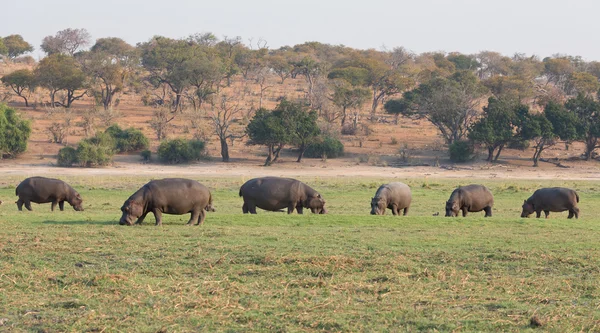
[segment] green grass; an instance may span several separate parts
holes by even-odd
[[[93,332],[300,331],[596,331],[600,330],[600,226],[596,217],[600,214],[600,182],[569,181],[408,180],[413,190],[413,204],[408,217],[368,216],[370,199],[383,179],[317,178],[303,179],[325,196],[330,215],[290,215],[260,211],[258,215],[242,215],[238,188],[246,178],[198,179],[212,189],[217,213],[209,213],[203,227],[185,227],[189,216],[164,215],[164,227],[154,227],[151,214],[143,226],[127,227],[117,225],[122,202],[149,179],[131,177],[64,178],[84,196],[84,213],[68,209],[51,213],[49,205],[33,205],[34,212],[18,212],[14,200],[14,187],[20,179],[5,177],[0,184],[0,245],[0,331]],[[577,189],[581,197],[581,219],[566,220],[567,213],[551,213],[551,219],[519,219],[521,202],[540,186],[567,186]],[[443,215],[444,203],[454,186],[473,182],[486,184],[495,193],[494,218],[484,219],[481,212],[462,218],[432,217],[433,212]],[[540,329],[530,326],[532,316],[542,322]]]

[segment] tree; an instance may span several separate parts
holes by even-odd
[[[477,108],[480,98],[487,92],[474,74],[467,71],[459,71],[448,78],[438,77],[425,84],[422,84],[414,90],[404,93],[402,99],[389,106],[386,111],[392,113],[400,113],[406,116],[426,119],[438,128],[448,145],[465,137],[470,126],[477,115]]]
[[[527,107],[524,105],[505,100],[500,100],[490,96],[487,106],[483,108],[483,114],[481,118],[471,126],[468,136],[471,141],[485,145],[488,151],[488,155],[487,162],[497,161],[504,146],[512,140],[515,134],[514,132],[516,116],[520,109]],[[498,149],[497,153],[494,158],[494,152]]]
[[[31,126],[29,120],[23,120],[17,113],[15,109],[7,107],[6,105],[0,103],[0,158],[9,157],[13,158],[26,151],[29,137],[31,133]]]
[[[480,67],[480,65],[474,57],[458,53],[451,53],[446,57],[448,61],[452,62],[457,70],[468,70],[473,71]]]
[[[269,67],[278,75],[281,80],[282,85],[288,77],[290,77],[293,67],[290,61],[289,55],[287,55],[287,52],[276,52],[276,53],[269,55],[266,60]]]
[[[498,75],[483,81],[483,85],[488,88],[493,95],[498,99],[509,100],[513,100],[518,102],[522,102],[529,98],[533,97],[535,94],[533,81],[524,77],[516,75],[504,76]]]
[[[277,113],[263,109],[259,109],[249,123],[246,129],[249,139],[248,144],[253,145],[266,145],[268,149],[268,155],[265,161],[265,166],[269,166],[277,160],[279,156],[279,154],[285,143],[289,141],[288,137],[289,133],[288,129],[284,125],[282,120]]]
[[[314,111],[307,112],[302,104],[283,100],[273,112],[274,116],[281,118],[281,122],[288,132],[288,137],[286,143],[296,146],[299,150],[299,154],[297,162],[301,162],[303,156],[307,148],[319,138],[320,130],[317,124],[317,113]]]
[[[4,56],[8,54],[8,49],[5,45],[2,38],[0,38],[0,59],[2,55],[3,56]]]
[[[368,100],[370,93],[368,89],[358,86],[353,86],[345,81],[343,80],[333,80],[333,93],[330,100],[338,107],[341,108],[341,127],[345,125],[347,117],[347,109],[360,108]],[[356,130],[357,124],[356,118],[352,125]]]
[[[98,103],[102,104],[106,111],[114,104],[115,96],[122,91],[131,75],[137,66],[139,58],[135,48],[119,38],[102,38],[97,40],[89,52],[85,52],[79,57],[83,66],[83,70],[91,77],[97,88],[93,90],[94,95]]]
[[[51,106],[60,105],[68,109],[73,102],[83,97],[86,93],[86,76],[77,63],[74,58],[61,54],[53,54],[41,60],[34,73],[39,86],[46,88],[50,91]],[[59,102],[55,100],[56,93],[63,90],[66,92],[65,100]],[[77,92],[82,90],[84,91],[78,94]]]
[[[600,89],[600,83],[597,78],[592,74],[584,72],[573,72],[570,76],[566,85],[567,86],[566,91],[569,94],[582,94],[586,96],[593,96],[597,94]]]
[[[574,116],[577,122],[577,128],[578,140],[582,140],[585,145],[585,159],[588,160],[592,157],[594,150],[599,147],[600,129],[600,103],[591,98],[586,96],[581,92],[576,98],[569,99],[565,104],[566,109]]]
[[[47,36],[42,40],[41,49],[49,55],[57,54],[61,54],[73,56],[78,51],[82,48],[90,44],[91,40],[91,36],[86,29],[73,29],[69,28],[58,32],[57,32],[55,36]]]
[[[212,121],[214,128],[214,134],[219,138],[221,149],[222,162],[229,162],[230,158],[228,140],[233,144],[233,140],[241,138],[246,135],[233,128],[234,124],[240,120],[243,109],[243,94],[230,94],[220,93],[210,104],[208,114]]]
[[[18,96],[24,99],[26,108],[29,106],[28,102],[28,98],[31,93],[35,88],[35,79],[34,75],[32,71],[28,69],[22,69],[13,72],[2,77],[1,80],[5,86],[9,87]]]
[[[13,59],[23,54],[33,51],[33,47],[23,39],[21,35],[10,35],[1,39],[7,50],[6,54],[7,54],[8,58]]]

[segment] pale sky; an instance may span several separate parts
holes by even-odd
[[[134,45],[148,40],[156,34],[179,39],[198,32],[211,32],[220,38],[241,36],[247,45],[249,38],[266,40],[270,49],[313,41],[364,49],[370,48],[379,49],[401,46],[418,53],[433,51],[459,52],[469,54],[485,50],[497,51],[506,55],[522,52],[543,57],[558,53],[582,56],[586,60],[600,60],[600,18],[600,1],[596,0],[379,0],[278,0],[196,0],[102,0],[98,1],[80,0],[0,0],[1,17],[0,36],[20,34],[36,48],[35,57],[42,56],[39,46],[43,38],[65,28],[86,28],[94,39],[105,37],[119,37]]]

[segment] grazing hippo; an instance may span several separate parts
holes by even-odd
[[[119,222],[122,225],[126,225],[141,224],[148,213],[152,212],[155,217],[157,226],[162,224],[162,213],[179,215],[191,213],[191,217],[187,224],[190,225],[196,222],[197,226],[203,223],[206,215],[205,211],[215,211],[212,207],[212,197],[210,191],[203,185],[196,181],[187,179],[177,178],[167,178],[169,179],[155,180],[151,181],[143,186],[126,200],[121,208],[123,214]]]
[[[549,212],[560,212],[568,210],[569,212],[568,218],[578,218],[579,214],[579,208],[576,206],[579,201],[579,195],[573,190],[568,188],[555,187],[551,188],[543,188],[536,190],[532,196],[523,202],[521,217],[527,217],[534,212],[536,212],[536,217],[539,218],[543,210],[545,214],[545,218],[548,218]]]
[[[412,199],[411,191],[409,186],[400,182],[392,182],[392,183],[381,185],[372,199],[371,204],[371,215],[385,215],[386,208],[392,209],[392,215],[399,215],[401,210],[403,210],[403,215],[407,215]]]
[[[494,202],[493,195],[486,186],[472,184],[474,185],[461,186],[454,190],[446,204],[446,217],[458,216],[459,210],[462,210],[462,216],[466,218],[467,212],[476,212],[485,211],[485,217],[492,217],[492,207]]]
[[[242,209],[244,214],[249,213],[256,214],[256,207],[270,211],[277,211],[286,208],[289,215],[296,209],[299,215],[303,213],[303,208],[309,208],[312,213],[323,214],[327,212],[324,207],[325,201],[318,192],[307,185],[295,179],[274,177],[253,178],[242,185],[239,192],[239,196],[243,197],[244,203]]]
[[[16,202],[19,211],[22,211],[23,204],[30,211],[32,210],[31,205],[31,201],[38,204],[51,202],[51,209],[53,212],[57,204],[62,212],[64,209],[64,202],[66,201],[77,211],[83,211],[82,202],[83,201],[79,193],[62,180],[42,177],[31,177],[22,181],[16,188],[15,194],[20,198]]]

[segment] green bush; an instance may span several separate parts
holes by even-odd
[[[143,150],[140,154],[144,162],[150,162],[152,154],[150,150]]]
[[[205,142],[198,140],[172,139],[174,140],[166,140],[161,143],[158,149],[158,157],[161,162],[171,164],[175,164],[186,163],[199,160],[205,156]]]
[[[470,142],[466,141],[457,141],[452,144],[449,147],[450,161],[458,163],[465,162],[473,158],[474,150],[473,146]]]
[[[66,167],[70,167],[74,164],[78,162],[77,150],[75,148],[71,147],[65,147],[61,149],[60,149],[58,153],[57,163],[59,166]]]
[[[27,142],[31,133],[31,126],[29,120],[23,120],[16,111],[15,109],[7,107],[6,105],[0,103],[0,158],[5,157],[14,157],[26,151],[27,147]]]
[[[324,157],[329,158],[334,158],[343,156],[344,152],[344,147],[342,143],[338,139],[331,137],[326,137],[321,141],[313,144],[309,146],[305,152],[305,157],[312,158],[320,158]]]
[[[143,150],[148,148],[149,142],[147,137],[139,130],[132,127],[123,131],[117,124],[113,124],[113,125],[106,129],[105,133],[109,134],[113,138],[116,151],[121,152],[125,152],[138,151]]]

